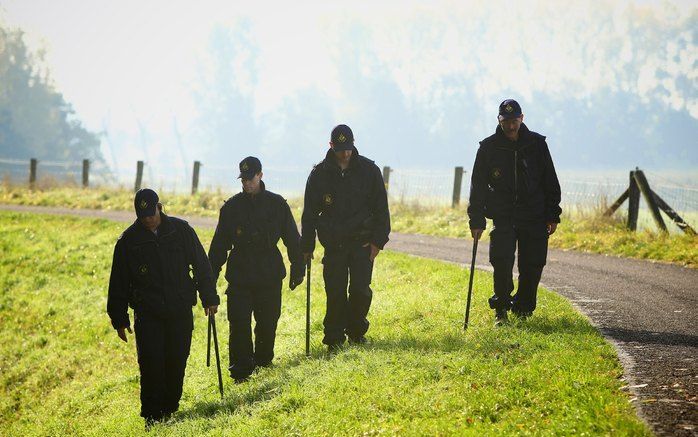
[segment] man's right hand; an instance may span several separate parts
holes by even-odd
[[[131,326],[126,326],[128,327],[122,327],[117,329],[117,333],[119,338],[124,342],[128,342],[126,331],[127,331],[132,334]]]
[[[474,241],[478,241],[482,235],[484,229],[471,229],[471,233]]]
[[[304,276],[300,276],[298,277],[290,277],[289,280],[289,287],[292,291],[299,285],[303,282],[304,278]]]
[[[309,261],[309,260],[314,259],[313,253],[311,252],[309,253],[303,253],[303,255],[304,263],[307,265]]]

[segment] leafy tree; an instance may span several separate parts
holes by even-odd
[[[24,33],[19,29],[8,28],[0,21],[0,156],[7,158],[24,159],[35,157],[41,160],[62,160],[77,161],[84,158],[101,161],[99,136],[85,129],[75,115],[73,108],[55,88],[48,71],[43,64],[44,56],[42,50],[35,53],[29,50],[24,40]]]

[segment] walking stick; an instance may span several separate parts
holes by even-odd
[[[306,283],[307,281],[306,304],[306,323],[305,340],[306,338],[305,350],[306,356],[310,356],[310,318],[311,280],[311,259],[309,258],[307,262],[307,276]]]
[[[206,366],[210,368],[210,362],[211,342],[211,337],[212,325],[209,317],[208,323],[208,327],[207,332],[208,332],[207,337],[207,347]]]
[[[472,259],[469,278],[469,282],[467,300],[464,325],[464,330],[467,330],[469,321],[469,315],[471,303],[472,290],[474,274],[475,267],[475,263],[479,238],[474,239],[473,248]]]
[[[223,400],[223,386],[221,370],[220,361],[219,350],[217,338],[217,332],[215,322],[215,315],[209,312],[209,331],[213,331],[213,336],[215,352],[217,368],[218,380],[220,394]]]

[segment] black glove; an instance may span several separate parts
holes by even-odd
[[[304,276],[300,276],[296,277],[290,276],[289,281],[289,287],[292,291],[293,290],[304,281]]]
[[[289,279],[289,289],[293,290],[302,283],[306,272],[306,265],[303,263],[292,263],[291,265]]]

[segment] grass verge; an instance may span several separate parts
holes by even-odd
[[[153,428],[151,435],[587,435],[592,434],[649,435],[649,431],[636,417],[627,395],[620,390],[622,369],[612,348],[566,300],[546,290],[539,291],[539,310],[532,319],[501,328],[493,328],[491,311],[484,307],[492,284],[490,274],[476,273],[471,326],[465,334],[461,329],[467,275],[461,267],[389,252],[380,255],[374,274],[374,303],[371,310],[370,345],[349,348],[329,357],[320,343],[325,300],[319,266],[314,269],[312,320],[313,344],[311,359],[303,357],[305,292],[284,290],[283,310],[278,331],[275,366],[257,373],[247,384],[235,385],[225,377],[226,399],[219,401],[214,368],[205,368],[205,319],[198,307],[181,411],[169,422]],[[104,311],[113,243],[125,225],[109,221],[0,212],[0,282],[1,367],[0,435],[142,435],[143,422],[138,416],[138,375],[133,337],[127,345],[117,339]],[[219,317],[219,337],[226,365],[227,331],[224,309]],[[201,230],[200,235],[206,247],[213,233]]]
[[[551,247],[675,263],[698,269],[698,237],[677,233],[663,234],[651,231],[651,227],[637,232],[631,232],[624,227],[625,218],[621,213],[609,218],[602,216],[603,207],[593,211],[576,211],[564,214],[557,232],[550,240]],[[94,189],[84,190],[72,187],[63,187],[32,191],[22,187],[4,184],[0,190],[0,203],[77,208],[127,210],[132,210],[133,193],[127,190],[109,189]],[[470,238],[467,215],[465,207],[454,208],[434,206],[423,206],[413,203],[391,202],[392,230],[399,232],[461,238]],[[180,215],[195,215],[207,217],[217,217],[220,206],[233,194],[216,191],[190,195],[161,193],[166,209]],[[288,199],[297,222],[302,212],[302,199]],[[676,227],[673,223],[667,222],[668,227]],[[695,223],[693,214],[688,220]]]

